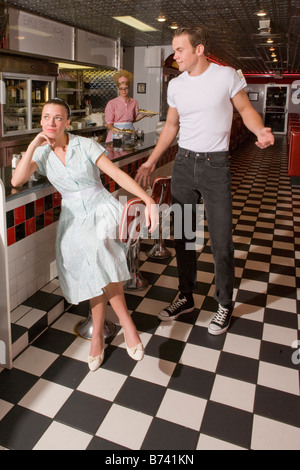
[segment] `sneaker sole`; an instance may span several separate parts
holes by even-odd
[[[189,313],[194,311],[195,307],[192,308],[188,309],[187,309],[181,312],[176,315],[167,317],[163,316],[161,316],[160,312],[158,315],[158,319],[160,319],[162,321],[171,321],[176,319],[181,315],[185,313]]]
[[[217,336],[223,334],[227,332],[230,326],[231,320],[230,318],[229,324],[224,328],[218,331],[210,329],[210,325],[209,324],[208,331],[211,335]]]
[[[217,331],[215,330],[211,330],[209,326],[208,328],[208,332],[212,335],[217,336],[223,334],[227,332],[229,328],[229,326],[224,329]]]

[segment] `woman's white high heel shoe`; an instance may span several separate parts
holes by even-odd
[[[104,359],[104,348],[101,354],[102,355],[94,356],[96,357],[88,355],[88,364],[90,371],[94,372],[95,371],[101,366]]]
[[[101,355],[95,356],[96,357],[89,355],[88,358],[88,364],[90,371],[94,372],[95,371],[102,365],[104,358],[105,343],[105,339],[103,335],[103,349]]]
[[[141,342],[139,343],[135,346],[130,348],[127,344],[126,339],[125,333],[124,332],[124,336],[126,347],[126,349],[128,354],[133,360],[137,361],[141,361],[144,357],[144,347],[142,343]]]

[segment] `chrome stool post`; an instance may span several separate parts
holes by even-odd
[[[124,290],[128,291],[132,291],[143,290],[149,285],[148,281],[144,278],[140,272],[139,267],[140,240],[137,240],[134,244],[130,246],[127,256],[128,267],[131,274],[131,279],[124,283]]]
[[[171,255],[170,251],[166,248],[163,239],[163,216],[161,208],[164,205],[170,206],[171,200],[171,177],[157,177],[152,184],[152,197],[158,206],[159,212],[159,238],[154,240],[154,244],[151,249],[146,252],[146,256],[153,259],[168,259]]]
[[[148,281],[144,278],[140,272],[139,267],[140,241],[144,220],[145,206],[144,202],[139,198],[133,198],[128,201],[124,207],[120,227],[119,240],[126,244],[126,252],[128,268],[131,278],[124,283],[124,291],[135,291],[144,290],[149,285]]]

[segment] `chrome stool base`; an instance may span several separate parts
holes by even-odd
[[[79,335],[81,337],[85,339],[89,339],[89,341],[92,337],[93,327],[93,321],[91,312],[90,311],[88,317],[77,324],[75,328],[75,333]],[[104,337],[105,339],[109,338],[114,335],[116,331],[116,327],[114,323],[105,320],[104,325]]]
[[[124,290],[127,291],[136,291],[143,290],[147,288],[149,284],[147,280],[140,274],[142,273],[136,272],[138,273],[133,273],[131,279],[125,282],[124,285]]]
[[[164,245],[164,244],[156,241],[152,248],[148,251],[146,252],[146,256],[155,259],[166,259],[172,256],[171,255],[171,254]]]

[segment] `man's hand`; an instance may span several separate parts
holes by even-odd
[[[135,179],[136,182],[141,185],[142,182],[143,187],[146,187],[150,185],[150,177],[153,172],[155,168],[155,164],[148,163],[148,161],[141,165],[141,166],[138,170]]]
[[[262,149],[266,148],[271,145],[274,145],[274,136],[271,131],[271,128],[265,128],[267,127],[263,128],[257,133],[257,139],[258,139],[256,143],[257,146]]]

